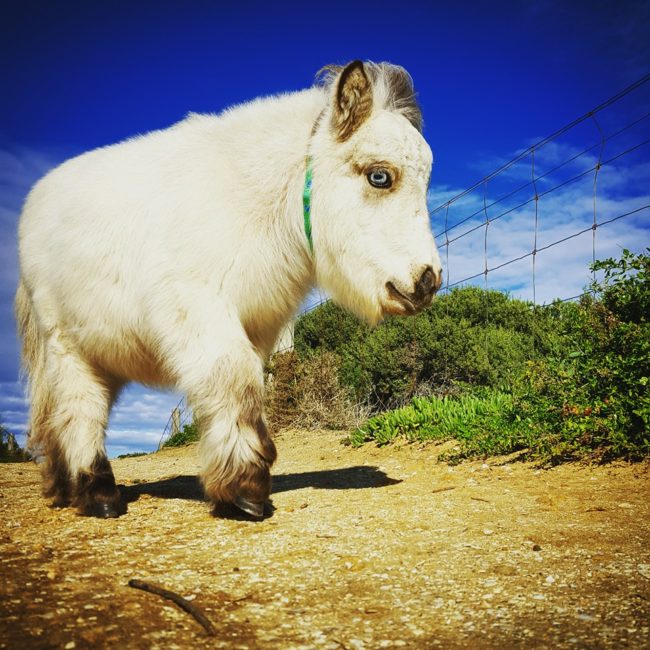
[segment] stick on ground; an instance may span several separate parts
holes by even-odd
[[[199,607],[193,604],[178,594],[164,588],[136,579],[132,579],[128,581],[128,586],[158,595],[172,601],[185,611],[192,615],[203,627],[210,636],[216,636],[216,631],[212,624]]]

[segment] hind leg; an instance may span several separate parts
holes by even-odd
[[[44,445],[48,457],[46,467],[46,493],[53,497],[56,505],[66,505],[70,503],[78,508],[79,514],[101,517],[116,517],[126,511],[117,488],[111,467],[105,452],[104,437],[110,408],[119,388],[89,364],[59,336],[50,340],[48,344],[46,371],[50,393],[49,424]]]
[[[69,506],[72,500],[73,490],[72,482],[67,462],[62,454],[52,423],[52,418],[54,406],[54,397],[45,373],[44,365],[39,363],[32,370],[30,380],[30,399],[31,405],[29,433],[27,443],[27,448],[31,454],[42,466],[43,488],[43,495],[52,499],[51,506],[56,507],[64,507]]]

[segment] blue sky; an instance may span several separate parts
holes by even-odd
[[[526,147],[576,118],[650,71],[650,3],[590,1],[392,2],[219,2],[206,0],[114,2],[5,0],[0,6],[1,101],[0,106],[0,407],[0,420],[17,434],[25,430],[26,407],[18,377],[18,353],[10,304],[17,277],[15,230],[22,201],[32,184],[46,171],[72,155],[176,122],[189,111],[210,112],[262,95],[310,86],[315,72],[325,64],[356,59],[386,60],[403,65],[413,75],[425,118],[425,135],[435,154],[431,193],[432,207],[459,192]],[[155,447],[176,396],[136,387],[125,392],[111,420],[108,440],[110,454]],[[648,147],[640,148],[622,162],[612,163],[599,177],[599,217],[644,204],[650,184]],[[591,239],[582,237],[538,257],[536,299],[562,297],[585,284],[585,266],[591,255]],[[540,240],[551,242],[579,229],[590,217],[589,201],[594,180],[592,176],[540,204]],[[531,214],[516,219],[505,217],[489,231],[491,266],[514,256],[531,237]],[[647,211],[599,231],[599,255],[615,254],[618,246],[640,247],[649,243]],[[449,279],[461,279],[483,265],[484,237],[481,230],[450,248]],[[540,152],[536,165],[549,167],[593,143],[593,125],[583,125]],[[608,132],[650,111],[650,91],[646,87],[601,115]],[[508,288],[525,297],[531,297],[529,260],[494,274],[496,286]],[[613,144],[614,149],[650,136],[647,120]],[[529,159],[502,176],[505,185],[530,176]],[[471,210],[483,202],[482,188],[453,209]],[[593,151],[565,169],[575,171],[594,162]],[[443,224],[433,221],[437,233]]]

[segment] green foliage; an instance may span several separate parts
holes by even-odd
[[[295,349],[301,360],[328,350],[339,357],[341,384],[351,390],[357,400],[384,409],[403,404],[423,390],[444,394],[460,382],[478,386],[495,386],[509,382],[527,360],[535,358],[553,346],[553,329],[547,326],[547,315],[525,302],[513,299],[498,291],[486,291],[476,287],[465,287],[438,298],[428,310],[413,318],[391,318],[375,329],[367,327],[332,303],[327,303],[301,317],[295,328]]]
[[[6,429],[3,425],[0,425],[0,462],[20,462],[28,460],[28,454],[23,449],[19,447],[13,434]]]
[[[180,447],[199,441],[199,430],[196,423],[192,421],[192,423],[184,425],[181,430],[173,434],[163,443],[162,447]]]
[[[635,323],[647,323],[650,311],[650,248],[643,254],[635,255],[625,248],[622,257],[618,260],[610,258],[596,262],[593,267],[595,271],[603,271],[604,279],[601,283],[595,282],[592,288],[600,295],[600,299],[604,306],[622,322]]]
[[[521,449],[524,442],[517,437],[516,433],[504,427],[502,414],[512,408],[512,397],[507,393],[490,389],[482,389],[475,392],[454,397],[442,397],[414,398],[409,406],[380,414],[368,420],[365,425],[351,434],[350,443],[357,446],[371,440],[382,446],[399,436],[411,440],[457,440],[461,445],[460,455],[479,455],[502,454]]]
[[[516,420],[530,432],[532,453],[553,463],[587,455],[604,460],[619,457],[634,459],[650,454],[650,397],[648,393],[650,373],[650,258],[647,254],[634,255],[625,249],[620,260],[609,259],[597,262],[593,268],[604,273],[604,280],[592,284],[593,295],[584,296],[579,303],[555,307],[558,311],[557,325],[562,343],[553,353],[528,365],[513,388],[514,406],[511,421]]]

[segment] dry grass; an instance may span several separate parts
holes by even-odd
[[[300,360],[294,352],[288,352],[276,355],[273,359],[267,379],[267,414],[271,426],[276,429],[295,427],[306,429],[350,429],[358,427],[369,415],[369,407],[356,403],[349,391],[340,385],[338,375],[339,367],[336,355],[325,352],[304,361]]]

